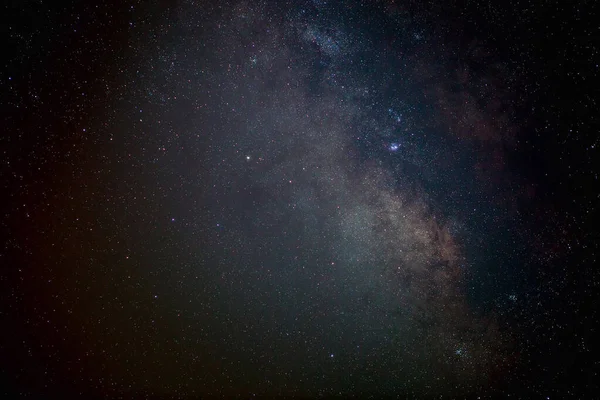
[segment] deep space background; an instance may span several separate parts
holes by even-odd
[[[598,181],[599,25],[595,2],[523,1],[200,1],[71,2],[11,1],[2,6],[0,181],[2,193],[0,268],[0,391],[5,397],[90,398],[437,398],[441,397],[592,398],[599,389],[600,358],[595,350],[598,332]]]

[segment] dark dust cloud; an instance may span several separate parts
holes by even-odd
[[[460,4],[383,1],[181,1],[75,4],[60,9],[34,4],[5,6],[9,53],[1,74],[4,121],[2,184],[8,200],[1,224],[6,238],[0,260],[6,273],[2,281],[2,389],[8,397],[45,395],[112,398],[385,397],[418,398],[510,395],[553,398],[587,393],[598,386],[598,362],[592,350],[597,314],[591,298],[600,280],[592,268],[598,244],[589,222],[597,212],[596,137],[587,133],[597,120],[589,83],[598,75],[597,33],[578,19],[583,10],[540,5]]]

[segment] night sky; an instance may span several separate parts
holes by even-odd
[[[600,33],[594,1],[488,1],[202,1],[182,0],[137,2],[9,2],[1,7],[3,49],[0,67],[0,178],[2,205],[0,216],[0,392],[4,397],[91,398],[465,398],[594,398],[600,389],[600,357],[596,351],[600,278],[598,259],[599,153]]]

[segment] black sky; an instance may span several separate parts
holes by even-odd
[[[510,2],[462,2],[316,1],[146,2],[45,4],[36,1],[3,5],[2,27],[6,44],[0,74],[2,121],[0,181],[3,193],[0,307],[3,328],[0,343],[2,391],[7,398],[39,396],[166,398],[465,397],[588,398],[598,391],[597,319],[598,183],[598,16],[594,3]]]

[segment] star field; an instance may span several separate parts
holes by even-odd
[[[584,397],[598,389],[598,361],[593,349],[597,326],[597,227],[592,223],[598,207],[596,86],[598,75],[597,30],[583,18],[595,14],[590,5],[396,2],[392,1],[184,1],[71,4],[64,9],[39,3],[6,5],[3,24],[9,47],[0,73],[3,122],[1,179],[3,193],[0,314],[5,328],[0,341],[2,392],[8,398],[47,396],[77,398],[323,398]]]

